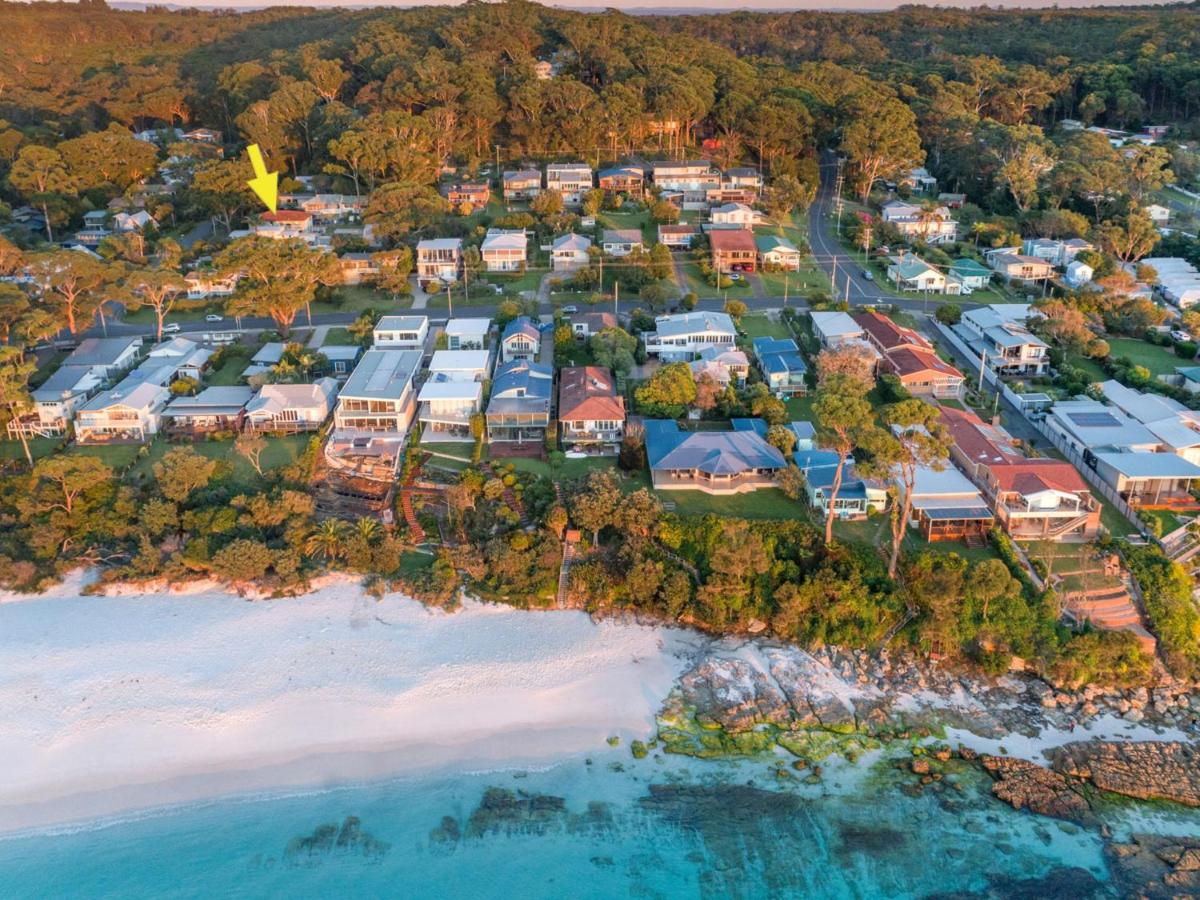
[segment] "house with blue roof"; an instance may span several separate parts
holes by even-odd
[[[544,444],[550,419],[553,372],[552,368],[526,359],[515,359],[501,364],[495,370],[489,402],[485,415],[489,443],[533,444],[538,445]]]
[[[506,363],[515,360],[526,360],[535,361],[539,355],[541,334],[539,326],[528,316],[522,315],[512,320],[504,327],[501,337],[501,361]]]
[[[793,452],[793,459],[805,479],[805,487],[809,504],[827,516],[839,457],[835,451],[817,448],[815,441],[815,428],[809,421],[796,421],[789,426],[798,439]],[[855,472],[853,459],[848,459],[843,467],[842,479],[834,505],[835,515],[841,520],[855,520],[864,518],[872,511],[883,512],[887,505],[887,488],[881,482],[860,478]]]
[[[735,419],[730,431],[684,431],[674,420],[648,420],[644,422],[646,448],[653,486],[660,490],[698,490],[717,495],[742,493],[776,485],[776,475],[788,465],[780,451],[766,440],[766,423],[755,419]]]
[[[764,379],[773,394],[781,398],[805,394],[807,390],[807,364],[801,355],[795,340],[788,338],[759,337],[752,342],[753,352],[763,373]]]

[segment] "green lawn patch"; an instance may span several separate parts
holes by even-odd
[[[763,315],[747,315],[742,317],[739,323],[741,330],[752,340],[760,337],[783,338],[791,337],[787,326],[782,322],[774,321]]]
[[[358,345],[358,341],[345,327],[332,327],[326,334],[323,345],[336,346],[351,346]]]
[[[232,467],[231,478],[240,484],[250,487],[257,485],[260,479],[248,460],[234,450],[232,440],[200,440],[190,445],[198,454],[229,463]],[[311,436],[306,434],[280,436],[264,436],[267,444],[259,460],[264,472],[282,468],[296,461],[306,448]],[[83,447],[79,450],[132,451],[129,477],[136,480],[152,478],[154,465],[173,447],[189,445],[173,443],[160,436],[149,445],[145,453],[139,453],[141,446],[93,447]]]
[[[99,458],[117,472],[122,472],[136,461],[143,446],[139,444],[103,445],[86,445],[72,444],[64,452],[72,454]]]
[[[670,509],[673,503],[676,514],[696,516],[711,514],[724,517],[762,520],[809,519],[806,504],[789,499],[781,490],[770,488],[741,494],[717,496],[694,490],[664,490],[655,491],[657,497]]]
[[[1161,529],[1158,533],[1161,535],[1167,535],[1181,527],[1185,523],[1173,511],[1160,509],[1143,509],[1142,514],[1146,519],[1158,522]]]
[[[311,306],[313,314],[336,312],[362,312],[370,309],[383,313],[395,310],[411,308],[412,302],[412,294],[395,296],[388,292],[381,291],[369,285],[355,285],[334,287],[328,300],[314,302]],[[306,312],[302,309],[297,317],[297,324],[306,323]]]
[[[1176,355],[1171,348],[1158,346],[1147,341],[1131,338],[1114,338],[1106,339],[1109,345],[1109,353],[1110,359],[1125,357],[1129,359],[1136,365],[1142,366],[1149,370],[1153,375],[1172,374],[1177,366],[1187,365],[1189,361]]]
[[[401,574],[411,576],[429,569],[435,561],[435,555],[409,551],[404,551],[401,556],[399,570]]]
[[[34,437],[28,439],[30,453],[35,461],[51,455],[60,444],[60,438]],[[23,446],[19,439],[8,439],[6,434],[5,440],[0,440],[0,460],[15,460],[25,464],[25,455]]]

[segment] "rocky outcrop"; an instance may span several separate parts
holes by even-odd
[[[1129,843],[1112,843],[1106,846],[1106,855],[1117,886],[1123,896],[1140,897],[1149,900],[1200,896],[1200,838],[1134,834]]]
[[[1017,809],[1027,809],[1034,813],[1077,822],[1089,821],[1090,809],[1087,801],[1063,775],[1026,760],[1005,757],[985,756],[981,759],[984,769],[996,779],[992,787],[993,795]]]
[[[1101,789],[1140,799],[1164,799],[1194,807],[1200,805],[1200,755],[1193,746],[1179,742],[1075,742],[1056,749],[1051,755],[1053,769],[1062,774],[1089,780]]]
[[[795,713],[782,691],[765,675],[743,660],[735,658],[708,657],[682,677],[680,687],[685,703],[697,710],[700,716],[716,722],[729,731],[743,731],[764,723],[784,725],[791,721]]]

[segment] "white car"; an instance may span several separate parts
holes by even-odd
[[[574,305],[566,305],[561,308],[561,312],[564,314],[571,315],[578,313],[578,307]]]
[[[1194,340],[1193,336],[1188,331],[1177,329],[1170,332],[1170,337],[1177,342],[1190,342]]]
[[[219,314],[209,314],[205,316],[205,321],[209,323],[218,323],[223,321],[223,316]]]
[[[181,329],[180,323],[169,323],[164,325],[162,330],[164,334],[169,333],[179,333]]]

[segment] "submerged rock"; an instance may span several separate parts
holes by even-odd
[[[319,825],[310,835],[294,837],[286,847],[284,857],[290,864],[311,863],[322,857],[337,853],[357,854],[369,858],[380,858],[388,852],[390,845],[376,839],[362,829],[361,822],[356,816],[347,816],[340,826],[335,823]]]
[[[1148,900],[1164,900],[1168,898],[1193,897],[1200,894],[1200,837],[1194,836],[1188,837],[1133,834],[1129,843],[1114,843],[1106,845],[1105,853],[1116,883],[1122,895],[1148,898]]]

